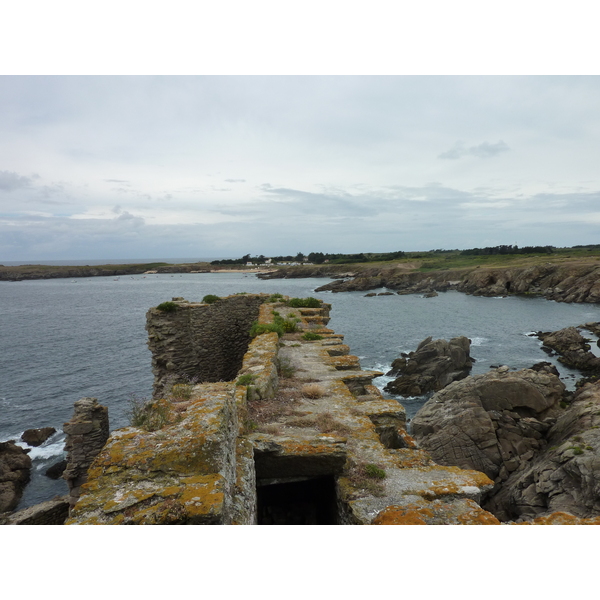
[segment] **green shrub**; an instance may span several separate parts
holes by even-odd
[[[307,298],[292,298],[287,302],[288,306],[296,308],[321,308],[321,302],[313,297],[309,297]]]
[[[274,323],[266,324],[262,323],[258,323],[258,321],[254,321],[250,330],[249,335],[253,338],[264,333],[273,332],[277,333],[280,338],[284,333],[284,329],[280,324]]]
[[[278,293],[272,295],[264,301],[266,302],[264,303],[274,303],[280,301],[283,297],[283,295]]]
[[[236,382],[237,387],[238,386],[242,386],[242,385],[246,386],[250,385],[254,383],[254,375],[250,373],[246,373],[246,374],[240,376]]]
[[[202,302],[206,304],[211,304],[216,302],[221,299],[219,298],[221,297],[212,294],[208,294],[203,297]]]
[[[283,318],[280,324],[283,329],[284,333],[293,333],[297,331],[298,330],[296,322],[288,320],[283,320]]]
[[[177,304],[171,301],[167,301],[160,304],[156,307],[159,310],[165,312],[173,312],[178,309],[178,305]]]
[[[296,321],[292,319],[284,319],[278,311],[273,310],[272,312],[274,319],[274,323],[277,327],[281,327],[284,333],[293,333],[298,330]]]
[[[322,336],[311,331],[307,332],[302,335],[302,339],[306,340],[307,341],[314,341],[323,339],[323,336]]]
[[[292,298],[287,302],[288,306],[296,308],[321,308],[321,302],[313,297],[309,297],[307,298]]]

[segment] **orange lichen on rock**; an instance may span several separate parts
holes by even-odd
[[[378,514],[376,518],[372,521],[371,525],[427,525],[426,518],[432,518],[435,514],[429,509],[416,506],[389,506]]]
[[[510,524],[523,525],[600,525],[600,517],[595,517],[587,518],[577,517],[568,513],[562,512],[555,512],[546,516],[536,518],[531,521],[527,521],[516,523],[512,523]]]
[[[392,505],[379,512],[376,517],[372,520],[371,524],[376,525],[438,525],[442,524],[461,525],[499,525],[500,523],[492,514],[484,510],[471,499],[463,499],[454,503],[448,503],[437,500],[432,502],[419,501],[402,505]]]

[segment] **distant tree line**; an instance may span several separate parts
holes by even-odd
[[[536,253],[543,254],[552,254],[554,250],[554,246],[528,246],[520,248],[516,245],[501,245],[493,247],[477,248],[468,249],[461,251],[460,255],[499,255],[522,254],[532,254]]]
[[[322,264],[326,262],[333,264],[357,263],[395,260],[406,256],[405,252],[400,251],[385,253],[364,253],[352,254],[332,253],[312,252],[307,255],[300,252],[293,256],[292,255],[267,257],[261,254],[253,256],[247,254],[240,258],[236,259],[225,259],[212,261],[211,265],[233,265],[246,264],[250,262],[254,264],[264,264],[269,257],[273,263],[290,262],[305,262],[305,257],[309,263],[318,264]]]

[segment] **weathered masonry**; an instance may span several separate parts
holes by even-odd
[[[394,400],[385,400],[371,381],[382,373],[362,370],[357,357],[350,355],[342,336],[327,328],[330,306],[319,302],[314,308],[302,307],[287,298],[245,294],[222,298],[212,304],[194,303],[176,298],[170,312],[150,308],[146,319],[155,377],[155,397],[138,426],[114,431],[88,471],[79,500],[71,512],[69,524],[499,524],[496,518],[476,504],[482,495],[493,483],[481,472],[438,466],[406,433],[404,408]],[[249,332],[254,321],[261,325],[252,338]]]

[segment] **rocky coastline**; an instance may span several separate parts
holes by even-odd
[[[428,294],[453,290],[472,295],[489,297],[510,295],[537,296],[560,302],[593,303],[600,302],[600,265],[596,262],[575,262],[548,263],[517,267],[503,268],[478,267],[463,269],[434,270],[426,272],[408,271],[400,265],[357,269],[352,272],[336,266],[322,268],[314,267],[280,269],[276,272],[258,276],[264,279],[310,277],[335,277],[334,281],[317,288],[316,292],[333,292],[366,291],[382,288],[401,294]]]
[[[560,380],[556,368],[549,363],[540,363],[530,368],[512,372],[507,366],[496,367],[486,374],[467,377],[449,384],[432,396],[414,416],[411,432],[419,445],[439,464],[481,471],[494,481],[494,485],[482,499],[481,506],[503,522],[531,522],[558,513],[565,513],[581,519],[597,519],[600,515],[600,492],[596,482],[600,474],[600,383],[597,378],[600,373],[600,362],[590,351],[590,341],[580,334],[581,329],[597,333],[599,323],[587,323],[576,328],[572,326],[556,332],[537,332],[546,350],[557,354],[560,362],[580,370],[590,377],[579,381],[577,392],[569,392]],[[420,360],[420,369],[427,369],[427,360]],[[437,359],[431,356],[432,367]]]
[[[27,451],[7,441],[0,448],[0,524],[62,524],[72,510],[70,522],[159,523],[269,523],[269,516],[247,499],[289,472],[273,470],[275,457],[281,454],[282,466],[297,460],[302,476],[333,477],[344,508],[335,519],[341,524],[600,524],[600,381],[600,360],[590,351],[593,342],[581,332],[599,335],[600,322],[535,334],[549,353],[556,353],[560,361],[585,373],[575,393],[567,391],[555,367],[547,362],[514,372],[507,366],[494,367],[487,374],[471,376],[470,340],[464,336],[442,341],[425,338],[415,350],[396,359],[389,374],[398,377],[386,391],[400,396],[436,392],[416,414],[408,431],[402,406],[383,398],[370,380],[382,373],[361,371],[357,357],[349,355],[342,336],[326,328],[330,305],[300,309],[298,313],[281,301],[271,304],[262,297],[232,296],[213,305],[177,300],[175,314],[151,308],[148,318],[149,342],[156,355],[153,367],[157,383],[172,362],[182,374],[192,353],[183,339],[175,343],[173,335],[193,335],[204,341],[214,338],[215,349],[205,349],[214,359],[226,339],[229,345],[218,365],[237,365],[231,373],[205,373],[201,380],[221,382],[182,386],[195,395],[175,400],[178,414],[168,431],[125,429],[109,438],[106,409],[88,397],[76,403],[74,419],[64,425],[69,453],[67,468],[61,476],[69,482],[70,495],[12,514],[28,478],[32,464]],[[217,338],[236,311],[258,312],[264,324],[278,315],[297,319],[318,341],[293,333],[279,341],[274,331],[258,337],[245,353],[236,349],[239,340]],[[198,476],[196,463],[188,465],[189,452],[180,450],[191,443],[182,433],[191,433],[195,443],[205,437],[206,411],[215,403],[215,445],[224,445],[219,460],[231,470],[227,484],[214,484],[212,472]],[[295,377],[280,373],[282,364],[294,365],[301,378],[290,393],[296,405],[288,412],[275,412],[263,421],[262,411],[277,399],[281,382]],[[387,480],[366,494],[355,466],[363,463],[379,468]],[[153,464],[160,473],[174,460],[182,476],[157,484],[152,471],[150,494],[145,473]],[[52,427],[25,431],[22,440],[35,447],[53,434]],[[229,495],[240,486],[245,490],[245,502],[229,505]],[[109,496],[126,484],[132,486],[125,498]],[[193,503],[208,492],[205,514]],[[179,419],[192,406],[187,425],[181,428]],[[154,451],[145,443],[151,439],[158,443]],[[210,454],[202,468],[217,460]],[[195,409],[205,415],[196,424]],[[240,384],[242,376],[252,382],[246,387]],[[288,511],[275,503],[269,510]],[[316,453],[322,456],[313,474]],[[79,504],[81,490],[87,494]]]

